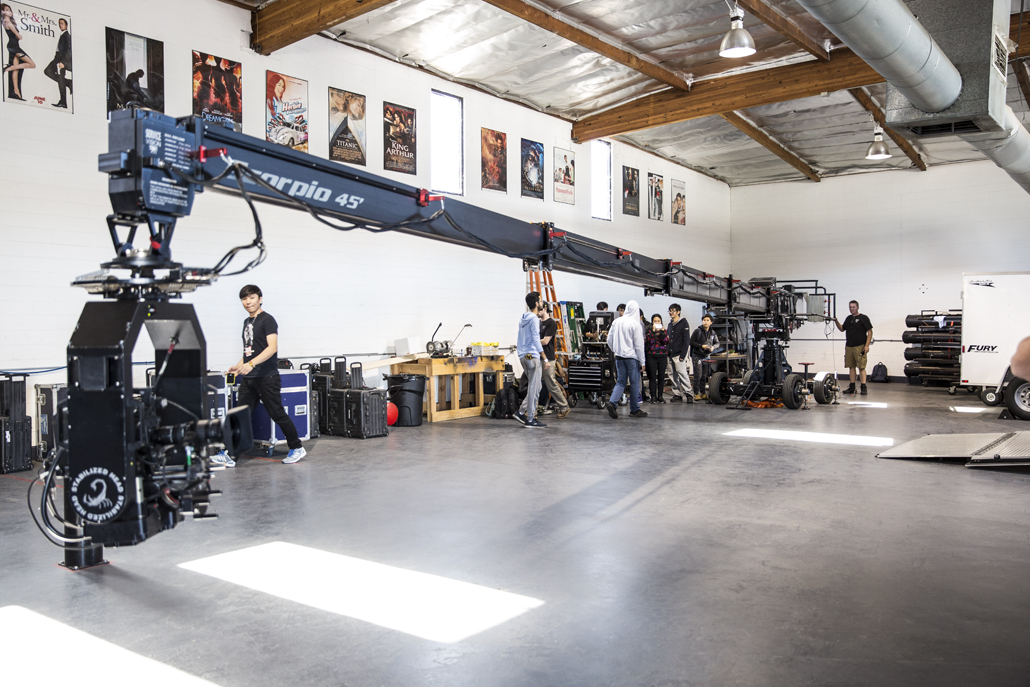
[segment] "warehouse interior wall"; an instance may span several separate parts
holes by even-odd
[[[166,113],[179,117],[192,112],[192,50],[197,50],[243,63],[243,133],[263,138],[265,69],[309,80],[310,152],[325,159],[328,152],[328,87],[345,89],[367,96],[368,171],[411,185],[430,187],[430,92],[435,89],[464,98],[466,202],[532,222],[553,222],[556,226],[653,257],[670,258],[722,275],[730,267],[730,189],[720,182],[634,148],[613,141],[613,185],[621,191],[621,165],[639,168],[644,185],[649,171],[665,176],[665,222],[648,220],[644,201],[641,218],[622,215],[619,192],[613,193],[614,222],[590,217],[590,145],[571,145],[569,123],[318,36],[264,57],[249,49],[250,13],[213,0],[181,0],[173,3],[144,0],[49,0],[47,8],[71,15],[75,57],[74,115],[4,102],[0,107],[0,205],[0,253],[5,261],[0,276],[6,326],[0,329],[0,364],[11,369],[64,365],[66,345],[84,302],[95,297],[68,285],[75,277],[93,271],[114,255],[104,218],[110,213],[106,176],[97,171],[97,155],[107,150],[105,26],[164,41]],[[472,324],[458,342],[487,341],[514,344],[518,318],[524,310],[525,277],[519,260],[403,235],[335,232],[300,212],[259,204],[269,256],[266,262],[250,274],[222,279],[185,297],[197,309],[207,340],[209,369],[225,369],[240,357],[243,312],[237,294],[242,285],[253,282],[265,291],[265,307],[280,323],[280,356],[293,357],[388,351],[396,339],[410,337],[425,343],[441,321],[440,339],[451,339],[466,322]],[[254,232],[250,214],[242,199],[208,192],[197,197],[192,215],[179,221],[173,245],[174,259],[191,266],[212,266],[230,247],[249,242]],[[552,174],[553,146],[574,150],[577,156],[576,205],[557,204],[547,183],[544,201],[519,197],[520,137],[544,143],[547,175]],[[417,176],[382,171],[382,101],[417,109]],[[670,298],[644,297],[641,289],[555,272],[558,298],[584,302],[589,310],[600,299],[612,305],[635,298],[647,313],[666,313]],[[508,193],[480,190],[480,126],[508,135]],[[689,216],[686,227],[670,223],[669,184],[673,178],[685,181]],[[700,304],[682,304],[692,324],[699,320]],[[31,380],[36,383],[64,381],[64,371]]]
[[[72,15],[76,70],[74,115],[8,103],[0,105],[0,204],[0,248],[5,327],[0,328],[0,364],[11,369],[63,366],[67,341],[88,294],[68,285],[74,277],[94,270],[113,255],[104,218],[110,212],[106,177],[96,170],[96,155],[107,150],[104,31],[107,26],[164,41],[167,114],[191,113],[191,51],[198,50],[243,63],[244,133],[263,138],[265,69],[309,80],[310,152],[328,157],[328,87],[347,89],[367,96],[368,171],[412,185],[429,187],[430,93],[435,88],[464,100],[466,202],[532,222],[540,221],[657,258],[671,258],[711,273],[738,277],[814,278],[841,297],[837,313],[843,320],[849,299],[856,298],[874,323],[876,340],[869,364],[885,361],[892,375],[902,375],[904,345],[886,340],[901,338],[905,315],[924,309],[961,308],[961,272],[1027,270],[1030,237],[1020,223],[1030,209],[1030,198],[990,162],[824,179],[822,183],[803,182],[734,188],[617,141],[613,143],[613,222],[590,217],[590,145],[572,145],[569,123],[318,36],[264,58],[249,49],[250,13],[213,0],[184,0],[178,3],[52,0],[47,8]],[[350,353],[385,353],[399,337],[426,341],[441,322],[438,338],[449,339],[466,323],[474,325],[458,340],[514,343],[526,279],[518,260],[405,235],[333,232],[300,212],[260,205],[269,260],[249,275],[225,278],[185,298],[196,306],[207,338],[209,368],[223,370],[239,358],[243,311],[236,296],[241,285],[257,282],[266,293],[265,306],[279,321],[281,356],[293,358]],[[208,192],[198,197],[192,215],[180,221],[173,246],[176,259],[188,265],[211,266],[228,248],[251,240],[252,220],[241,199]],[[543,142],[550,175],[553,146],[577,153],[577,204],[557,204],[548,183],[544,201],[519,197],[519,138]],[[415,107],[418,120],[418,174],[414,176],[382,171],[382,101]],[[614,305],[635,298],[647,314],[665,313],[672,298],[644,297],[639,288],[555,272],[559,299]],[[648,171],[664,175],[666,185],[665,221],[636,217],[621,214],[621,166],[639,168],[644,192]],[[817,371],[842,365],[843,336],[811,323],[797,332],[788,355],[791,361],[812,361]],[[508,194],[480,189],[480,127],[508,134]],[[670,180],[686,182],[687,226],[670,223]],[[681,301],[691,327],[699,323],[701,304]],[[63,370],[33,382],[63,381]]]
[[[905,343],[900,343],[907,315],[926,309],[944,310],[962,307],[962,273],[1030,271],[1029,196],[991,161],[932,167],[927,172],[898,171],[824,179],[821,183],[804,182],[733,188],[732,195],[732,274],[743,279],[766,276],[788,279],[815,278],[838,297],[837,316],[842,322],[848,313],[848,300],[857,300],[874,325],[874,342],[869,355],[869,369],[882,360],[892,376],[903,376]],[[843,369],[843,334],[824,324],[809,323],[796,332],[787,353],[790,363],[813,362],[812,371]]]

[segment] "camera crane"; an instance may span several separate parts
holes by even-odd
[[[69,397],[62,411],[64,435],[40,474],[44,482],[37,523],[50,540],[65,548],[65,565],[76,569],[102,563],[103,546],[135,545],[181,522],[186,514],[207,518],[211,490],[208,456],[223,446],[233,455],[251,445],[249,412],[244,408],[211,420],[205,385],[206,343],[194,307],[177,299],[223,276],[245,272],[261,264],[266,254],[256,201],[298,209],[336,230],[396,231],[521,259],[525,264],[643,287],[646,294],[666,294],[746,316],[765,316],[776,301],[776,287],[756,287],[694,269],[669,259],[655,259],[555,228],[553,224],[526,222],[258,139],[197,117],[176,118],[148,110],[122,110],[111,114],[108,152],[99,156],[99,171],[108,174],[113,213],[106,219],[116,257],[72,283],[104,298],[85,305],[67,349]],[[254,216],[255,234],[251,243],[233,248],[212,268],[186,267],[172,259],[171,245],[178,219],[190,215],[196,194],[208,190],[242,196]],[[154,345],[158,374],[149,388],[133,389],[131,354],[144,329]],[[54,507],[57,474],[65,479],[64,517]],[[230,272],[232,263],[247,254],[250,262]]]

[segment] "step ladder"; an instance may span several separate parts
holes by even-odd
[[[538,267],[531,267],[526,269],[527,279],[526,294],[535,291],[540,293],[545,301],[552,305],[552,318],[556,321],[557,329],[555,337],[555,349],[557,354],[568,354],[569,350],[567,333],[568,323],[564,311],[556,295],[551,271],[542,270]]]

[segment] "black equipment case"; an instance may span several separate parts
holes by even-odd
[[[344,391],[345,402],[346,436],[362,439],[388,436],[387,411],[387,392],[382,389],[349,389]]]
[[[36,400],[36,411],[35,416],[37,431],[36,458],[42,460],[47,457],[57,444],[61,434],[59,430],[58,407],[61,403],[67,400],[68,392],[66,384],[36,384],[35,388]]]
[[[13,420],[5,416],[0,416],[0,473],[5,474],[27,470],[31,469],[32,464],[31,447],[32,431],[31,422],[27,416],[17,420]]]

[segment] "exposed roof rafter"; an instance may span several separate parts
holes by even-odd
[[[781,14],[770,6],[763,0],[736,0],[737,4],[744,8],[767,25],[817,58],[823,61],[830,61],[830,54],[826,47],[817,39],[807,33],[791,19]]]
[[[597,138],[632,132],[753,107],[772,104],[882,82],[883,78],[851,50],[843,49],[835,52],[830,62],[807,62],[705,81],[694,84],[690,92],[666,91],[643,97],[599,114],[582,118],[573,125],[573,140],[580,143]]]
[[[254,50],[264,55],[269,55],[275,51],[347,21],[390,4],[397,0],[277,0],[254,12],[252,16],[253,31],[251,41]]]
[[[863,89],[857,88],[848,90],[857,102],[870,112],[876,122],[883,128],[885,133],[901,148],[916,167],[923,171],[927,171],[927,165],[909,141],[903,137],[899,133],[887,126],[884,112]]]
[[[739,112],[727,112],[719,115],[725,120],[743,132],[782,160],[786,162],[813,181],[820,182],[822,178],[810,166],[794,153],[762,131],[757,125],[745,118]]]
[[[1024,99],[1030,106],[1030,72],[1027,70],[1030,69],[1030,60],[1026,59],[1021,59],[1013,62],[1012,66]]]
[[[486,3],[510,13],[528,22],[663,83],[685,91],[690,89],[690,84],[679,75],[623,49],[615,46],[588,32],[553,16],[521,0],[482,0]]]

